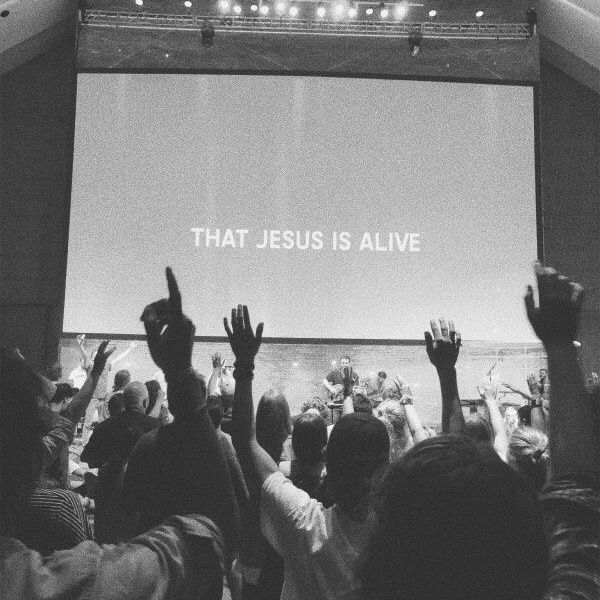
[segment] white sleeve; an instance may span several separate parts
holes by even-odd
[[[291,554],[296,554],[300,545],[305,548],[316,549],[326,537],[324,507],[302,490],[298,488],[280,472],[276,472],[269,475],[263,484],[261,491],[260,508],[261,532],[276,551],[284,558]]]

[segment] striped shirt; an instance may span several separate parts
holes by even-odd
[[[84,512],[80,496],[72,491],[57,489],[44,489],[38,488],[30,495],[17,535],[28,547],[37,551],[43,555],[47,555],[57,550],[63,550],[72,548],[83,541],[92,539],[91,531]]]

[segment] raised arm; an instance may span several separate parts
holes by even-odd
[[[181,295],[173,272],[168,267],[166,273],[170,299],[160,300],[146,307],[141,318],[145,326],[149,351],[154,361],[164,372],[168,387],[169,408],[175,417],[175,422],[166,433],[164,449],[168,457],[158,470],[160,480],[149,480],[147,463],[159,459],[160,445],[152,446],[144,436],[138,441],[127,468],[124,495],[130,507],[138,508],[135,498],[168,497],[170,502],[161,506],[160,511],[168,510],[170,514],[183,514],[192,510],[208,516],[223,530],[230,552],[234,554],[237,543],[238,514],[228,469],[213,426],[206,409],[205,388],[204,381],[191,366],[195,327],[191,320],[183,314]],[[190,469],[194,477],[187,487],[200,493],[173,495],[175,471],[183,466]],[[163,472],[168,467],[169,473]]]
[[[108,349],[109,340],[105,340],[100,344],[95,358],[93,367],[82,387],[60,414],[74,423],[76,423],[83,417],[92,397],[94,391],[108,359],[114,350],[114,348]]]
[[[478,391],[482,399],[487,407],[494,438],[493,446],[497,454],[506,462],[508,449],[508,441],[502,417],[497,402],[497,393],[498,391],[496,386],[478,387]]]
[[[77,336],[77,348],[79,352],[81,358],[82,366],[84,370],[88,371],[91,365],[91,361],[90,356],[85,346],[85,334],[81,334]]]
[[[456,331],[452,320],[447,324],[444,319],[440,319],[439,324],[434,320],[430,322],[432,333],[424,332],[427,353],[430,361],[435,367],[439,378],[442,396],[442,433],[462,433],[465,423],[460,402],[457,384],[457,378],[455,366],[461,344],[461,338],[460,333]]]
[[[554,270],[536,263],[535,269],[538,281],[539,305],[536,306],[532,287],[528,286],[525,303],[528,318],[536,334],[544,344],[548,356],[550,377],[552,382],[550,408],[550,448],[553,480],[558,480],[567,473],[592,474],[597,479],[600,468],[600,439],[596,414],[590,398],[586,393],[584,379],[579,367],[577,352],[573,342],[576,338],[584,292],[582,286],[559,274]]]
[[[232,350],[236,358],[233,376],[236,381],[233,404],[232,423],[232,440],[246,479],[253,479],[260,487],[269,475],[278,471],[278,466],[270,456],[258,443],[256,438],[252,392],[252,383],[254,367],[254,358],[259,350],[262,338],[263,323],[258,324],[255,335],[252,328],[247,307],[240,305],[231,311],[231,328],[224,317],[224,324]]]
[[[410,388],[407,386],[405,381],[400,376],[395,376],[393,382],[398,392],[401,399],[400,402],[404,405],[408,427],[414,442],[416,444],[429,438],[429,435],[423,426],[417,410],[414,404]]]
[[[510,384],[506,383],[501,384],[510,391],[519,395],[525,399],[529,402],[533,400],[532,396],[515,387]]]
[[[219,379],[222,373],[222,370],[225,364],[225,361],[217,351],[211,357],[213,369],[207,385],[207,396],[212,396],[216,395]]]
[[[113,358],[110,361],[111,366],[123,360],[137,347],[137,343],[134,341],[132,341],[127,348],[121,353],[117,355]]]

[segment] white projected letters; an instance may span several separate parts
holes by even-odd
[[[321,231],[264,230],[255,232],[248,229],[231,229],[191,227],[190,231],[193,235],[194,245],[199,248],[237,248],[242,249],[251,246],[261,250],[267,249],[276,250],[314,250],[319,251],[325,249],[324,237],[331,239],[330,250],[348,251],[352,249],[352,233],[346,231],[340,232],[334,231],[329,235]],[[391,252],[420,252],[420,233],[380,232],[365,232],[360,236],[361,242],[356,248],[360,251]],[[249,233],[250,245],[246,244],[246,237]],[[257,241],[252,241],[255,236]]]
[[[225,229],[222,237],[220,228],[210,229],[192,227],[190,231],[194,234],[195,246],[200,246],[202,238],[204,241],[204,246],[208,248],[212,246],[219,247],[244,248],[245,236],[249,231],[246,229]]]

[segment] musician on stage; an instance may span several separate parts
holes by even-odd
[[[340,359],[340,365],[335,367],[323,380],[323,384],[328,391],[330,396],[330,400],[334,402],[343,402],[344,398],[344,392],[350,393],[353,387],[358,384],[359,375],[352,369],[350,357],[346,356]]]

